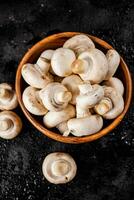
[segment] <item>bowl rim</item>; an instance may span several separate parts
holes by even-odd
[[[26,63],[26,62],[34,53],[38,48],[41,45],[48,42],[52,39],[56,38],[57,39],[63,37],[71,37],[75,35],[82,34],[84,34],[91,38],[93,41],[101,46],[106,49],[114,49],[112,46],[105,41],[95,36],[80,32],[62,32],[60,33],[54,34],[46,37],[38,42],[29,49],[25,54],[21,60],[18,66],[16,74],[15,88],[19,104],[23,112],[26,117],[32,124],[35,128],[50,138],[60,142],[74,144],[84,143],[93,141],[102,137],[107,134],[115,128],[121,122],[128,110],[131,102],[132,94],[132,82],[131,75],[127,66],[122,57],[121,58],[121,67],[125,74],[128,80],[126,91],[127,98],[126,100],[124,109],[122,113],[116,118],[107,126],[98,132],[94,134],[82,137],[78,137],[72,136],[65,137],[46,128],[38,122],[36,120],[33,115],[29,113],[25,107],[22,100],[21,87],[21,77],[22,79],[21,72],[22,65]]]

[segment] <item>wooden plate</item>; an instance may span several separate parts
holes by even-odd
[[[25,63],[34,63],[40,55],[45,49],[55,49],[62,46],[65,41],[69,38],[80,33],[76,32],[65,32],[63,33],[55,34],[51,36],[47,37],[40,41],[36,44],[30,49],[28,51],[24,56],[21,61],[18,67],[16,77],[16,91],[18,99],[20,105],[22,110],[27,118],[35,127],[36,128],[45,135],[55,140],[66,143],[73,143],[77,144],[81,143],[90,142],[99,138],[107,134],[111,131],[121,122],[127,111],[130,105],[132,93],[132,82],[130,73],[126,64],[122,57],[120,64],[116,73],[116,76],[120,78],[122,81],[124,85],[125,90],[124,95],[125,107],[123,111],[116,119],[108,121],[108,125],[105,125],[103,129],[100,131],[92,135],[81,137],[76,137],[72,136],[64,137],[59,133],[54,130],[53,131],[48,129],[44,127],[42,121],[42,117],[37,117],[29,113],[26,109],[22,101],[22,94],[26,86],[27,86],[23,79],[21,75],[21,71],[22,67]],[[113,49],[113,47],[104,41],[96,37],[89,35],[88,35],[93,41],[95,43],[96,47],[102,50],[105,52],[109,49]]]

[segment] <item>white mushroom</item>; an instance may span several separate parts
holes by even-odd
[[[94,85],[90,85],[90,83],[84,83],[80,85],[79,84],[80,94],[81,95],[77,96],[76,101],[76,108],[77,118],[85,117],[88,116],[90,112],[89,109],[94,107],[103,97],[104,95],[104,91],[102,86],[96,84]]]
[[[79,74],[82,79],[88,81],[89,81],[93,84],[95,83],[99,83],[104,80],[108,71],[108,63],[106,57],[103,52],[97,49],[93,48],[89,50],[82,53],[77,57],[79,58],[75,60],[72,65],[72,69],[73,73],[78,74]]]
[[[107,80],[112,77],[115,73],[119,65],[120,61],[120,56],[116,50],[112,49],[111,49],[109,50],[108,50],[106,55],[108,62],[108,71],[106,75],[105,80]]]
[[[72,105],[68,105],[65,109],[57,112],[55,111],[50,111],[44,116],[43,121],[44,125],[48,128],[52,128],[57,126],[57,125],[74,117],[75,117],[75,109]]]
[[[51,65],[53,70],[55,74],[61,77],[65,77],[71,75],[69,74],[73,74],[72,73],[71,65],[76,58],[74,52],[72,50],[63,48],[60,48],[56,49],[52,57],[51,61]]]
[[[51,69],[51,59],[54,52],[55,51],[50,49],[48,50],[43,51],[39,58],[38,59],[36,63],[37,64],[37,68],[39,68],[42,73],[45,74]]]
[[[15,113],[11,111],[2,111],[0,114],[0,137],[4,139],[12,139],[16,137],[20,132],[22,128],[22,122],[19,116]]]
[[[115,89],[111,87],[103,86],[104,90],[104,96],[110,99],[112,103],[112,109],[111,106],[108,112],[106,109],[106,113],[102,115],[104,118],[109,119],[113,119],[117,117],[119,115],[120,115],[124,108],[124,102],[123,98],[120,93],[115,90]],[[99,114],[101,114],[100,112]]]
[[[74,36],[66,41],[63,46],[64,48],[68,48],[73,50],[76,54],[77,55],[78,55],[83,52],[86,51],[91,48],[95,48],[95,46],[93,42],[88,36],[81,34],[79,35]]]
[[[78,137],[83,136],[90,135],[96,133],[100,130],[101,130],[101,129],[103,125],[103,120],[101,116],[97,115],[89,115],[91,116],[80,118],[75,118],[71,119],[67,122],[68,130],[62,135],[67,136],[71,133],[73,135]]]
[[[41,90],[39,94],[40,94],[40,97],[44,105],[48,110],[53,111],[59,111],[65,108],[68,104],[72,97],[72,95],[67,89],[67,88],[60,83],[56,82],[48,84],[45,88]]]
[[[13,89],[12,86],[6,83],[1,83],[0,86],[0,110],[12,110],[16,108],[18,104],[16,93]]]
[[[77,169],[77,166],[73,158],[68,154],[67,153],[55,152],[56,153],[52,153],[48,155],[47,155],[43,162],[42,168],[43,174],[48,181],[54,184],[63,184],[69,182],[75,177]]]
[[[53,81],[53,79],[52,75],[48,73],[46,74],[44,74],[39,70],[37,65],[33,65],[33,64],[28,63],[24,65],[23,64],[22,70],[21,72],[24,79],[30,86],[37,88],[40,88],[38,89],[46,87],[47,84]]]
[[[45,115],[47,112],[47,110],[42,103],[42,102],[39,96],[39,90],[30,86],[26,88],[23,93],[22,99],[25,106],[27,110],[31,113],[35,115]]]
[[[82,84],[83,81],[81,79],[78,75],[71,75],[67,77],[65,77],[62,81],[62,83],[65,87],[66,85],[66,87],[72,94],[72,98],[70,102],[71,104],[75,105],[76,103],[76,98],[79,94],[79,90],[78,85]]]
[[[103,85],[109,86],[112,87],[123,96],[124,92],[124,88],[123,84],[121,80],[115,77],[111,77],[111,78],[103,83]]]

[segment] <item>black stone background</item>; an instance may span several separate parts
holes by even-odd
[[[134,108],[134,104],[133,102],[127,115],[121,124],[112,132],[106,136],[94,142],[80,145],[72,145],[60,143],[47,138],[34,128],[27,120],[19,108],[16,111],[21,117],[23,121],[23,131],[16,139],[9,141],[0,139],[0,200],[61,200],[118,200],[134,200]],[[115,47],[124,58],[127,63],[132,74],[134,73],[134,6],[133,0],[117,0],[50,0],[38,0],[8,1],[0,0],[0,82],[6,82],[14,83],[17,66],[24,53],[34,44],[41,39],[53,33],[65,31],[79,31],[89,33],[97,36],[105,40]],[[76,161],[78,166],[78,172],[76,178],[71,182],[65,185],[54,185],[47,182],[43,176],[41,168],[44,157],[49,153],[57,151],[64,151],[70,153]]]

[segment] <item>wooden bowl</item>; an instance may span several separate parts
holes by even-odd
[[[22,78],[21,73],[22,66],[26,63],[34,63],[42,52],[46,49],[55,49],[62,46],[65,41],[69,38],[80,33],[76,32],[65,32],[63,33],[55,34],[51,36],[47,37],[40,41],[36,44],[30,49],[28,51],[24,56],[21,61],[18,67],[16,77],[16,91],[19,103],[24,113],[27,118],[35,127],[36,128],[45,135],[55,140],[66,143],[77,143],[75,144],[81,143],[90,142],[99,138],[105,135],[111,131],[121,122],[127,111],[130,105],[131,98],[132,94],[132,82],[130,73],[126,64],[122,57],[120,64],[116,73],[116,76],[120,78],[123,82],[125,90],[124,96],[125,106],[125,107],[123,111],[116,119],[108,121],[108,125],[105,125],[103,129],[96,133],[92,135],[81,137],[70,136],[66,137],[63,136],[59,133],[54,130],[53,131],[48,129],[43,126],[42,119],[44,117],[37,117],[29,113],[25,107],[22,100],[22,95],[23,91],[26,86],[26,84]],[[88,35],[93,41],[97,47],[105,52],[109,49],[112,49],[113,47],[104,41],[96,37],[89,35]]]

